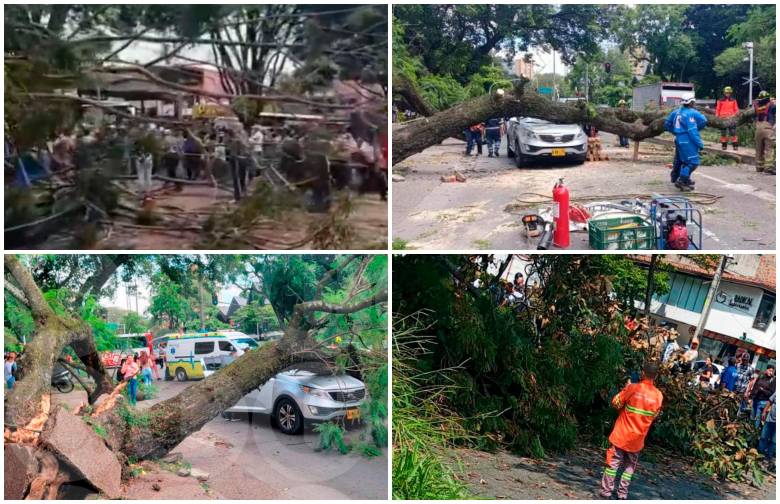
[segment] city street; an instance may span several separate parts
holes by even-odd
[[[640,144],[640,161],[634,164],[631,159],[633,148],[625,149],[617,147],[617,137],[602,133],[601,140],[610,161],[588,162],[582,165],[548,164],[520,169],[515,167],[514,160],[506,157],[506,144],[502,144],[499,158],[488,158],[486,150],[482,156],[464,157],[464,142],[451,138],[395,165],[392,172],[396,175],[393,186],[393,248],[448,250],[453,249],[535,249],[539,238],[527,239],[522,232],[521,215],[551,204],[553,185],[563,177],[572,199],[600,197],[614,202],[639,196],[647,198],[654,193],[677,196],[681,193],[668,181],[673,152],[665,146],[645,142]],[[776,177],[756,172],[753,166],[740,164],[702,166],[695,172],[696,192],[685,194],[696,203],[699,193],[718,196],[716,202],[696,205],[702,211],[704,249],[752,249],[773,250],[775,246]],[[572,249],[588,249],[588,232],[576,232],[571,235]],[[466,176],[466,182],[442,182],[441,177],[452,175],[456,172]],[[534,195],[529,203],[518,201],[518,197],[526,192]]]
[[[182,464],[190,463],[193,471],[208,472],[208,480],[200,483],[194,476],[182,477],[154,462],[143,462],[144,473],[130,479],[124,490],[123,498],[140,499],[385,499],[387,495],[387,450],[377,457],[370,458],[357,454],[340,455],[336,452],[315,452],[318,433],[308,429],[301,436],[288,436],[271,427],[268,417],[256,416],[250,419],[245,415],[233,421],[218,417],[187,438],[170,453],[181,453]],[[194,382],[156,381],[160,392],[154,400],[139,401],[138,408],[142,410],[185,391]],[[53,403],[67,404],[73,408],[86,401],[86,392],[77,389],[67,394],[52,392]],[[360,436],[359,428],[348,431],[350,437]]]

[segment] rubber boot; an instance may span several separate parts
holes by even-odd
[[[728,144],[724,142],[722,144],[722,150],[727,150],[727,148]]]
[[[733,144],[732,147],[733,147],[733,151],[738,151],[738,144]]]

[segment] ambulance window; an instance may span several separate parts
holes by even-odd
[[[214,350],[214,341],[209,341],[207,342],[196,342],[194,346],[194,354],[196,355],[212,353]]]
[[[233,352],[235,349],[231,343],[226,341],[219,341],[218,344],[220,352],[221,351]]]

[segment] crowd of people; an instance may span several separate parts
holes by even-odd
[[[740,414],[750,418],[759,433],[758,450],[772,466],[775,458],[776,402],[776,385],[775,366],[770,364],[762,371],[751,365],[751,355],[746,351],[741,351],[723,358],[721,371],[710,356],[705,357],[703,365],[695,366],[699,358],[699,343],[695,340],[681,348],[677,341],[677,332],[669,329],[666,343],[662,353],[662,363],[670,367],[673,372],[692,372],[696,374],[695,385],[712,391],[734,393],[740,400]]]

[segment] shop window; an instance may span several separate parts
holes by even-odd
[[[764,331],[768,328],[774,317],[775,300],[775,296],[767,293],[764,293],[755,318],[753,328]]]

